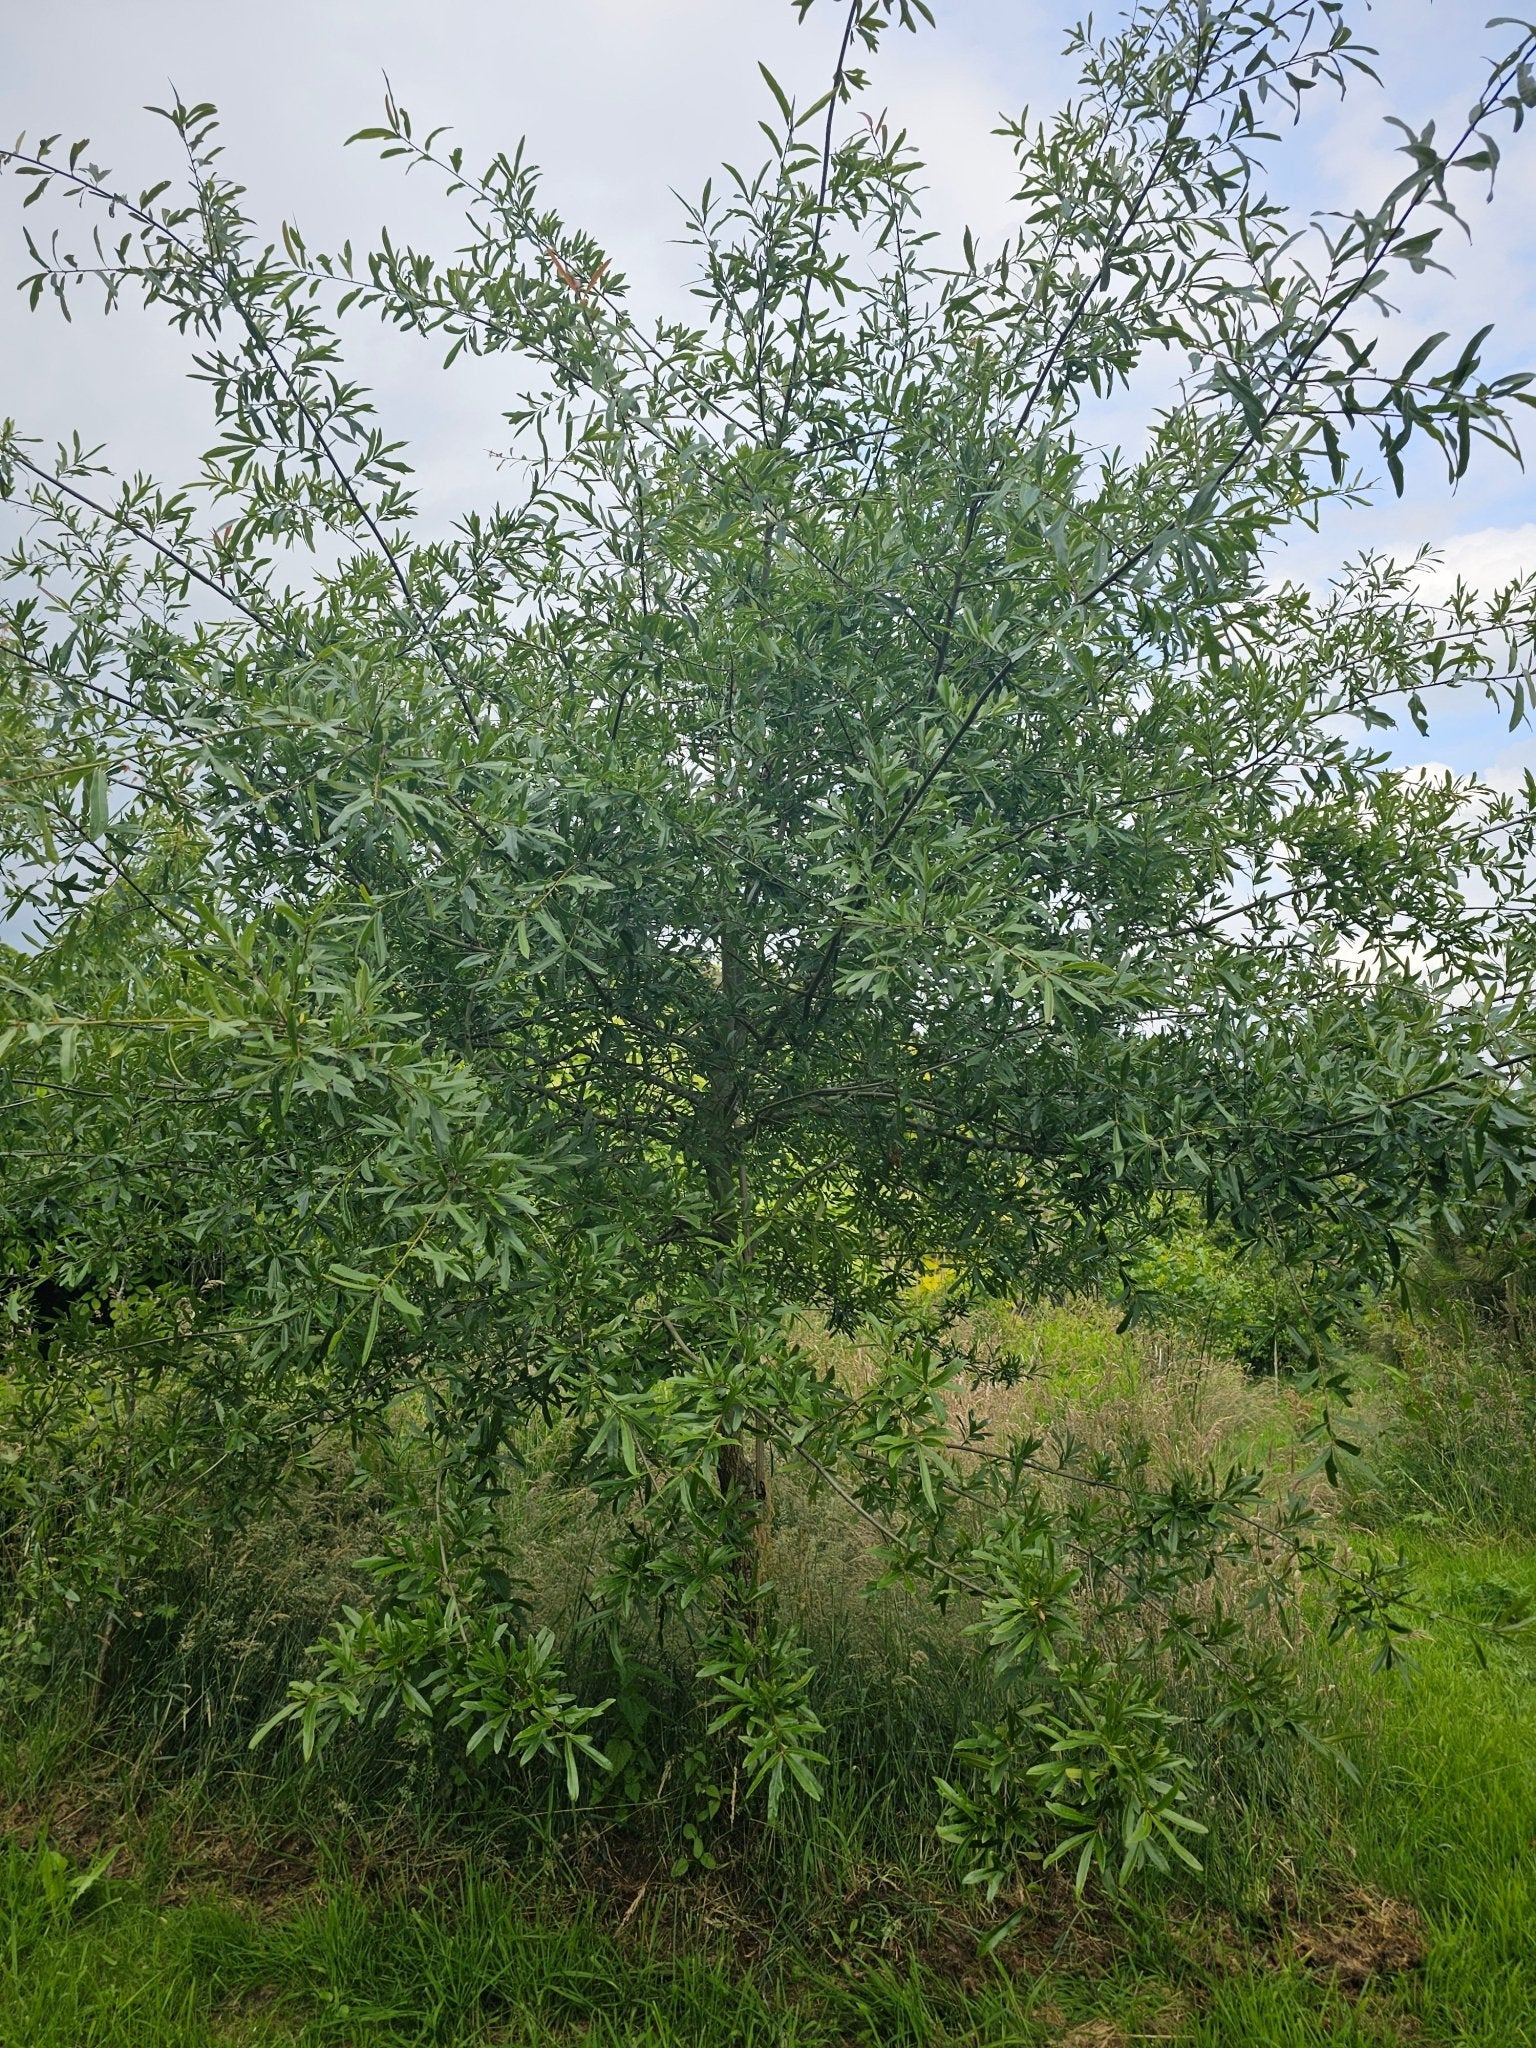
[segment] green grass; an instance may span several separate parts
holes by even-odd
[[[791,1985],[778,1972],[735,1972],[721,1952],[673,1955],[641,1936],[624,1942],[598,1928],[590,1912],[550,1913],[527,1891],[468,1882],[452,1898],[410,1906],[372,1904],[348,1890],[268,1924],[202,1904],[159,1914],[138,1896],[103,1903],[72,1926],[57,1923],[40,1907],[23,1861],[12,1859],[5,1904],[13,1928],[10,1979],[0,2011],[0,2040],[35,2048],[90,2043],[93,2048],[185,2048],[210,2043],[545,2044],[764,2044],[988,2042],[1045,2040],[1054,2021],[1031,2017],[1049,2001],[1044,1983],[1014,1982],[999,1970],[973,1990],[893,1973],[858,1979],[808,1975]],[[1132,2018],[1146,2002],[1132,1985],[1116,2001]]]
[[[1275,1877],[1282,1854],[1300,1877],[1299,1920],[1349,1925],[1351,1892],[1411,1902],[1423,1920],[1423,1964],[1348,1994],[1288,1952],[1284,1933],[1185,1897],[1170,1906],[1151,1897],[1101,1924],[1097,1951],[1070,1930],[1059,1955],[1038,1938],[989,1963],[956,1941],[947,1956],[883,1958],[869,1915],[846,1911],[844,1953],[797,1939],[793,1909],[746,1954],[740,1927],[711,1926],[710,1894],[683,1889],[643,1905],[623,1928],[615,1902],[579,1898],[552,1860],[513,1877],[473,1869],[401,1897],[359,1886],[337,1852],[332,1880],[257,1911],[210,1898],[166,1904],[149,1862],[132,1882],[107,1873],[76,1904],[49,1903],[37,1845],[13,1839],[0,1866],[0,2048],[205,2048],[205,2044],[379,2044],[379,2048],[560,2044],[802,2048],[1041,2044],[1077,2038],[1087,2044],[1160,2039],[1200,2048],[1280,2048],[1425,2042],[1536,2048],[1536,1655],[1529,1646],[1494,1648],[1485,1668],[1453,1629],[1418,1645],[1419,1671],[1406,1683],[1331,1661],[1342,1723],[1353,1728],[1361,1781],[1311,1813],[1254,1817],[1249,1889]],[[1536,1554],[1508,1545],[1447,1546],[1419,1537],[1414,1544],[1428,1598],[1452,1613],[1536,1610]],[[823,1909],[823,1936],[837,1932],[836,1901]]]
[[[1349,1808],[1350,1838],[1362,1872],[1383,1889],[1416,1901],[1427,1919],[1430,1936],[1420,2008],[1434,2038],[1487,2044],[1536,2042],[1536,1647],[1529,1640],[1490,1648],[1485,1670],[1452,1631],[1439,1631],[1419,1652],[1419,1668],[1409,1687],[1375,1688],[1369,1738],[1358,1745],[1363,1780]],[[1426,1600],[1477,1620],[1506,1607],[1536,1615],[1536,1556],[1528,1547],[1491,1543],[1453,1547],[1408,1539]]]

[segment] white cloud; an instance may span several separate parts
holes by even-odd
[[[1486,594],[1536,571],[1536,521],[1509,527],[1490,527],[1453,535],[1437,544],[1438,559],[1425,570],[1422,580],[1425,590],[1433,595],[1450,589],[1458,579]]]
[[[1527,736],[1498,754],[1483,773],[1483,780],[1498,792],[1523,799],[1527,777],[1536,773],[1536,736]]]

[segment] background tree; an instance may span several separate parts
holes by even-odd
[[[443,1464],[433,1512],[288,1705],[310,1746],[348,1715],[427,1714],[577,1777],[596,1758],[596,1725],[487,1562],[485,1504],[508,1443],[531,1417],[564,1418],[612,1534],[595,1608],[623,1689],[634,1613],[685,1615],[696,1687],[769,1809],[817,1784],[809,1668],[763,1560],[767,1466],[793,1464],[878,1532],[881,1567],[966,1605],[996,1667],[999,1718],[965,1750],[948,1793],[967,1873],[995,1892],[1023,1852],[1124,1869],[1186,1853],[1192,1776],[1161,1688],[1171,1668],[1214,1673],[1253,1724],[1293,1707],[1222,1601],[1188,1597],[1240,1562],[1288,1601],[1298,1554],[1333,1577],[1343,1625],[1388,1627],[1397,1580],[1347,1574],[1255,1473],[1153,1475],[1137,1457],[1085,1467],[1067,1445],[983,1442],[964,1405],[988,1370],[957,1319],[970,1298],[1094,1284],[1195,1203],[1235,1236],[1378,1283],[1425,1219],[1521,1183],[1530,808],[1395,769],[1368,737],[1441,686],[1481,686],[1523,715],[1536,590],[1428,602],[1410,572],[1365,559],[1319,596],[1267,568],[1285,531],[1365,492],[1350,450],[1368,447],[1398,485],[1415,436],[1462,474],[1479,440],[1510,453],[1527,379],[1483,374],[1486,330],[1392,348],[1387,294],[1435,262],[1458,196],[1536,99],[1523,30],[1454,140],[1405,131],[1403,176],[1375,211],[1298,226],[1265,192],[1266,122],[1367,61],[1334,4],[1138,6],[1112,35],[1075,32],[1082,91],[1053,121],[1013,125],[1020,227],[1002,248],[943,251],[922,224],[912,144],[858,109],[866,53],[921,6],[852,0],[830,89],[802,108],[771,77],[768,161],[709,183],[685,217],[698,258],[699,324],[642,320],[606,252],[548,208],[520,151],[478,173],[392,99],[370,140],[463,200],[467,240],[448,263],[386,239],[372,254],[261,241],[220,161],[211,107],[168,108],[184,173],[137,196],[51,137],[3,159],[65,225],[30,231],[32,301],[139,295],[184,333],[219,435],[186,489],[113,478],[92,450],[0,441],[14,528],[0,644],[6,852],[42,940],[6,962],[4,1224],[23,1411],[39,1433],[95,1400],[96,1609],[108,1612],[148,1511],[133,1417],[153,1403],[165,1463],[246,1511],[297,1443],[424,1388]],[[334,322],[370,311],[447,349],[514,358],[515,497],[442,533],[421,528],[404,455],[345,371]],[[862,1333],[880,1368],[854,1391],[796,1340],[807,1314]],[[50,1579],[23,1473],[21,1645],[45,1654]],[[906,1290],[931,1257],[957,1273],[943,1313],[914,1313]],[[1107,445],[1101,408],[1140,399],[1138,435]]]

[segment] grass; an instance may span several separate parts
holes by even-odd
[[[1363,1421],[1376,1427],[1372,1453],[1373,1483],[1356,1504],[1358,1514],[1379,1515],[1433,1529],[1494,1533],[1516,1531],[1536,1541],[1536,1376],[1528,1350],[1460,1313],[1432,1320],[1397,1317],[1385,1322],[1365,1375]]]
[[[1437,2038],[1490,2044],[1536,2042],[1536,1659],[1529,1645],[1490,1648],[1486,1670],[1455,1637],[1442,1634],[1420,1650],[1419,1668],[1410,1687],[1381,1688],[1369,1702],[1369,1739],[1358,1744],[1363,1780],[1350,1806],[1351,1846],[1370,1881],[1420,1906],[1429,1936],[1422,1986],[1423,2017],[1441,2030]],[[1488,1618],[1491,1609],[1536,1614],[1536,1555],[1526,1545],[1487,1543],[1456,1546],[1406,1538],[1427,1599],[1472,1618]]]
[[[688,2043],[690,2048],[1123,2047],[1151,2040],[1202,2048],[1459,2043],[1536,2048],[1536,1641],[1516,1636],[1477,1655],[1466,1632],[1438,1623],[1417,1646],[1414,1674],[1372,1674],[1346,1652],[1318,1646],[1312,1671],[1359,1772],[1354,1782],[1295,1743],[1245,1766],[1236,1814],[1210,1838],[1205,1879],[1086,1909],[1059,1883],[1039,1886],[1016,1938],[988,1958],[925,1824],[922,1792],[974,1704],[952,1629],[925,1635],[915,1608],[848,1605],[863,1537],[785,1495],[775,1568],[825,1630],[838,1713],[824,1803],[774,1835],[743,1833],[719,1870],[669,1876],[670,1852],[594,1821],[585,1835],[516,1823],[469,1791],[381,1791],[364,1746],[311,1777],[266,1750],[255,1760],[121,1722],[122,1758],[60,1717],[0,1764],[13,1825],[0,1855],[0,2048],[365,2048],[528,2048]],[[1100,1310],[1076,1307],[1008,1332],[1038,1363],[1024,1388],[994,1399],[1107,1437],[1131,1431],[1181,1456],[1274,1452],[1296,1421],[1290,1396],[1216,1361],[1147,1355]],[[159,1678],[165,1693],[195,1705],[208,1672],[230,1698],[281,1671],[346,1579],[360,1530],[330,1526],[324,1489],[298,1537],[270,1527],[222,1567]],[[1371,1496],[1372,1539],[1405,1544],[1429,1607],[1476,1622],[1536,1615],[1536,1547],[1527,1534],[1470,1537],[1488,1522],[1442,1488],[1432,1519],[1399,1484]],[[523,1506],[521,1532],[558,1589],[573,1542],[568,1502],[540,1481]],[[1424,1398],[1407,1419],[1454,1474],[1468,1465],[1467,1373],[1440,1379],[1448,1421]]]

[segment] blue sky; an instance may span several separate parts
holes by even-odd
[[[552,201],[604,239],[643,305],[676,304],[687,274],[668,191],[695,190],[721,157],[755,155],[755,119],[767,109],[757,58],[804,98],[823,88],[842,11],[821,0],[802,29],[786,0],[266,0],[258,10],[191,0],[76,0],[72,6],[12,7],[0,34],[0,132],[91,134],[95,156],[135,183],[172,170],[163,130],[138,110],[172,91],[220,103],[231,163],[266,221],[296,216],[315,244],[372,237],[381,222],[448,247],[454,218],[424,183],[406,183],[342,138],[377,115],[383,71],[419,120],[452,122],[473,160],[526,134]],[[918,140],[930,168],[932,218],[949,231],[970,223],[984,240],[1010,224],[1007,151],[991,132],[1000,113],[1055,105],[1072,83],[1059,51],[1072,10],[1048,0],[935,0],[936,31],[893,38],[878,64],[873,97]],[[117,465],[178,477],[207,438],[199,395],[182,380],[178,342],[151,319],[80,316],[69,329],[0,292],[0,408],[28,431],[103,439]],[[1382,83],[1315,107],[1277,157],[1276,185],[1305,210],[1372,201],[1396,176],[1386,115],[1459,124],[1506,32],[1485,29],[1488,7],[1463,0],[1394,0],[1352,12],[1361,39],[1377,44]],[[1536,567],[1536,488],[1512,462],[1486,458],[1455,494],[1429,469],[1411,474],[1408,495],[1335,518],[1291,552],[1290,567],[1316,581],[1366,546],[1409,552],[1430,541],[1459,572],[1485,582]],[[461,366],[445,379],[429,352],[358,322],[349,353],[377,390],[386,422],[413,442],[429,512],[492,496],[500,411],[513,399],[507,362]],[[1429,280],[1404,309],[1402,336],[1442,327],[1459,336],[1494,319],[1491,364],[1536,367],[1536,125],[1512,142],[1492,207],[1470,194],[1474,241],[1445,237],[1457,275]],[[1506,779],[1536,760],[1536,744],[1469,698],[1438,721],[1427,743],[1405,734],[1400,754]],[[24,262],[15,203],[0,213],[0,246],[13,276]]]

